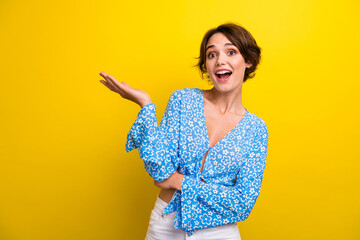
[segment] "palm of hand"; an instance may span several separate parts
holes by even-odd
[[[139,89],[133,88],[128,84],[125,82],[120,82],[110,75],[105,73],[106,72],[101,72],[100,75],[107,81],[100,80],[101,84],[102,83],[108,88],[112,91],[116,92],[117,93],[122,97],[138,104],[142,107],[147,104],[151,102],[151,99],[149,95],[144,91]]]

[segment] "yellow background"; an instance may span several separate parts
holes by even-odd
[[[249,218],[238,224],[243,240],[360,239],[360,187],[359,108],[360,76],[359,72],[360,40],[360,2],[356,0],[329,1],[325,0],[290,1],[286,0],[260,1],[107,1],[39,1],[1,0],[0,5],[0,137],[0,240],[98,240],[143,239],[158,190],[146,172],[136,150],[129,153],[125,152],[126,135],[141,108],[131,102],[123,99],[100,83],[99,72],[104,71],[134,87],[147,91],[158,108],[158,121],[162,116],[170,94],[176,89],[188,87],[210,88],[192,66],[196,62],[202,37],[208,29],[228,21],[239,23],[251,32],[262,49],[263,57],[255,78],[245,83],[243,89],[243,105],[264,120],[269,128],[269,144],[267,162],[260,196]]]

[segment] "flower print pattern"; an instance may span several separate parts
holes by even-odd
[[[157,125],[156,108],[156,104],[150,103],[142,107],[135,122],[131,128],[127,136],[126,147],[126,151],[128,152],[138,147],[140,157],[144,162],[145,168],[149,175],[157,181],[162,181],[166,179],[175,172],[180,162],[177,156],[178,141],[180,128],[180,102],[179,91],[172,93],[168,105],[159,126]]]
[[[181,191],[176,191],[172,199],[162,214],[166,214],[176,211],[174,223],[175,228],[187,232],[190,236],[196,230],[245,220],[249,215],[259,195],[266,162],[268,139],[268,131],[265,122],[254,114],[247,111],[242,120],[222,139],[211,148],[209,144],[204,113],[203,96],[202,90],[197,88],[184,88],[173,92],[170,98],[163,117],[158,128],[156,117],[156,105],[152,103],[146,105],[141,109],[135,122],[128,133],[126,145],[126,152],[128,152],[138,147],[140,156],[143,159],[146,171],[157,181],[161,181],[169,177],[173,172],[177,170],[184,175]],[[203,170],[199,172],[203,156],[208,150]]]

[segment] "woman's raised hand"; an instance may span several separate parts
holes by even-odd
[[[115,78],[110,75],[105,73],[106,72],[101,72],[100,75],[107,81],[101,80],[99,81],[102,83],[108,88],[113,91],[117,93],[122,97],[129,100],[134,102],[139,105],[140,105],[141,108],[149,103],[151,103],[151,99],[149,95],[145,91],[138,89],[133,88],[129,86],[126,82],[118,82]]]

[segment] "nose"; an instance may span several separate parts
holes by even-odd
[[[220,53],[217,58],[216,64],[217,66],[224,65],[226,61],[226,56],[225,56],[221,53]]]

